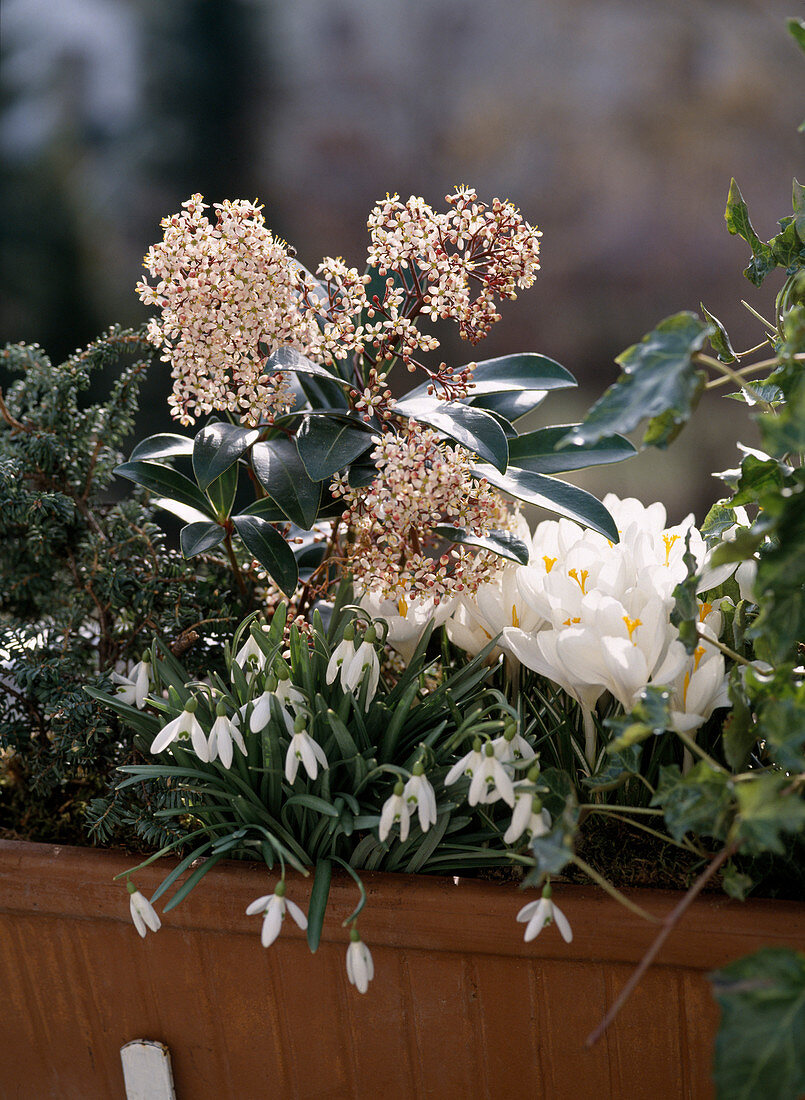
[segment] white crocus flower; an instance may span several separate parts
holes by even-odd
[[[151,676],[151,664],[149,658],[145,657],[141,661],[136,663],[132,668],[128,676],[116,672],[112,672],[112,679],[118,686],[115,697],[127,705],[135,705],[139,709],[144,709],[150,686]]]
[[[563,912],[551,901],[551,887],[547,884],[543,890],[542,897],[537,901],[529,903],[523,907],[517,915],[517,921],[528,923],[524,935],[525,942],[529,942],[536,938],[545,926],[555,922],[562,937],[566,943],[571,943],[573,936],[571,927]]]
[[[420,826],[423,832],[427,832],[430,826],[436,823],[437,817],[437,809],[434,789],[424,774],[424,766],[419,761],[414,765],[413,773],[404,786],[403,797],[410,808],[417,807]]]
[[[530,782],[525,789],[516,792],[516,801],[511,822],[503,837],[505,843],[510,845],[516,842],[526,832],[529,837],[538,837],[546,834],[551,828],[551,817],[548,811],[542,808],[541,800],[534,793]]]
[[[195,716],[197,705],[196,699],[189,699],[181,714],[165,725],[153,740],[150,751],[155,754],[162,752],[173,742],[190,738],[196,755],[204,762],[209,762],[209,749],[207,739],[203,729]]]
[[[463,776],[472,778],[483,763],[484,756],[480,739],[476,738],[470,751],[451,767],[444,779],[444,784],[447,788]]]
[[[148,929],[156,933],[161,928],[161,921],[150,901],[143,896],[136,888],[133,883],[127,882],[127,888],[129,893],[130,911],[132,919],[137,930],[141,937],[145,937]]]
[[[739,564],[735,573],[735,577],[739,587],[740,598],[748,602],[757,604],[758,600],[754,588],[757,575],[758,563],[756,559],[747,559]]]
[[[260,897],[251,903],[246,910],[247,915],[263,914],[263,921],[261,933],[261,942],[264,947],[268,947],[277,939],[287,910],[301,930],[307,930],[307,919],[304,913],[297,904],[285,897],[285,884],[283,879],[277,885],[273,894]]]
[[[318,774],[318,768],[319,762],[325,770],[329,767],[325,753],[319,744],[309,735],[304,727],[304,717],[298,717],[294,726],[294,732],[291,738],[286,755],[285,764],[285,776],[288,783],[293,784],[296,778],[300,761],[311,779],[315,780]]]
[[[237,745],[241,752],[246,756],[247,750],[242,735],[235,721],[227,716],[225,706],[222,701],[217,707],[216,718],[212,726],[208,742],[209,760],[213,761],[218,757],[225,768],[230,768],[233,760],[233,743]]]
[[[399,822],[401,841],[406,841],[409,832],[411,807],[404,795],[405,786],[401,780],[396,783],[392,794],[385,802],[381,810],[379,826],[379,838],[381,842],[386,840],[394,824]]]
[[[434,599],[413,595],[402,588],[395,598],[384,598],[377,592],[367,588],[359,597],[360,606],[374,619],[384,619],[388,626],[387,643],[402,656],[405,661],[409,662],[428,625],[433,621],[434,627],[440,627],[447,619],[453,606],[453,600],[442,600],[437,604]]]
[[[473,775],[468,792],[468,801],[471,806],[480,803],[488,803],[500,797],[509,805],[513,807],[515,803],[515,794],[512,781],[505,769],[495,755],[493,745],[489,742],[485,747],[482,762]]]
[[[374,978],[374,965],[370,951],[360,938],[357,928],[353,927],[350,933],[350,943],[347,950],[346,961],[347,974],[350,983],[354,985],[360,993],[366,993],[369,982]]]

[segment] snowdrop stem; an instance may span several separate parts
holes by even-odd
[[[652,923],[661,923],[661,919],[650,913],[624,895],[606,879],[582,859],[574,854],[572,861],[580,870],[599,886],[615,900],[636,915]]]
[[[596,750],[597,732],[593,716],[592,711],[586,708],[582,708],[583,724],[585,739],[585,757],[591,773],[594,771],[596,760]]]
[[[683,750],[682,775],[685,776],[689,773],[693,765],[693,755],[687,747]]]
[[[154,862],[162,857],[178,846],[185,844],[190,840],[197,836],[208,833],[207,827],[196,830],[163,847],[158,851],[136,866],[121,872],[114,876],[112,881],[129,876]]]
[[[354,880],[360,892],[360,899],[355,909],[342,923],[342,927],[345,927],[356,920],[366,902],[366,893],[365,888],[360,878],[355,870],[349,864],[339,857],[331,854],[329,858],[343,867]]]

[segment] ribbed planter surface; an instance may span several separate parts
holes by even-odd
[[[178,1100],[259,1100],[270,1097],[381,1100],[549,1097],[553,1100],[664,1100],[711,1097],[710,1060],[718,1014],[704,972],[766,945],[805,946],[805,905],[791,902],[731,902],[719,896],[697,900],[602,1042],[589,1051],[583,1044],[655,936],[655,930],[593,888],[556,887],[555,897],[573,925],[574,941],[566,946],[553,927],[526,945],[514,915],[535,893],[486,882],[366,873],[368,900],[359,927],[375,961],[376,978],[362,997],[346,981],[346,931],[339,925],[358,900],[351,878],[334,877],[321,947],[313,957],[295,923],[286,919],[279,939],[268,951],[259,946],[260,917],[245,917],[247,904],[274,886],[258,865],[218,864],[184,902],[166,916],[161,931],[141,941],[129,919],[126,888],[112,876],[132,864],[126,854],[0,841],[0,1097],[6,1100],[115,1100],[125,1095],[118,1049],[132,1039],[160,1040],[170,1047]],[[644,890],[631,895],[654,914],[665,915],[679,899],[673,894]],[[140,890],[149,895],[172,864],[167,861],[135,875]],[[288,878],[288,896],[306,908],[311,882],[296,875]]]

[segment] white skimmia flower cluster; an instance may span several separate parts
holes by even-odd
[[[446,626],[451,639],[469,652],[476,652],[500,632],[503,651],[530,669],[554,681],[580,703],[585,719],[588,763],[595,764],[595,747],[592,711],[600,697],[607,691],[628,711],[649,683],[666,686],[671,690],[671,712],[674,728],[685,733],[697,729],[717,707],[727,705],[725,665],[721,652],[706,639],[717,639],[723,622],[720,610],[702,598],[699,607],[701,646],[689,657],[670,618],[674,604],[673,589],[688,576],[684,557],[687,545],[702,575],[699,592],[704,593],[722,583],[734,569],[734,565],[710,569],[706,546],[690,515],[678,526],[667,528],[665,509],[660,503],[645,507],[635,499],[619,499],[610,493],[603,501],[617,523],[621,541],[617,544],[566,519],[540,523],[531,539],[529,565],[506,565],[495,578],[455,602]]]

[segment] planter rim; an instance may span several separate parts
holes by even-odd
[[[539,897],[538,891],[477,879],[362,872],[368,901],[358,921],[363,939],[371,945],[521,957],[637,963],[655,937],[658,926],[639,919],[595,887],[566,884],[555,887],[554,899],[567,915],[574,930],[574,942],[567,946],[551,927],[530,944],[522,942],[523,926],[514,919],[522,905]],[[126,852],[0,840],[0,911],[130,923],[124,880],[113,881],[113,876],[133,864]],[[805,903],[752,898],[742,904],[716,894],[698,898],[659,954],[659,965],[710,969],[764,945],[787,945],[805,950]],[[259,864],[233,861],[214,866],[190,896],[164,917],[163,929],[212,931],[223,934],[259,936],[259,918],[245,916],[245,908],[256,897],[271,890],[277,878]],[[349,934],[340,921],[355,909],[357,888],[347,873],[334,873],[321,941],[346,943]],[[628,895],[659,918],[671,911],[681,895],[671,891],[631,890]],[[134,880],[144,894],[150,895],[176,860],[167,857],[136,873]],[[288,896],[305,908],[309,900],[312,878],[288,872]],[[305,937],[292,921],[285,921],[282,936]]]

